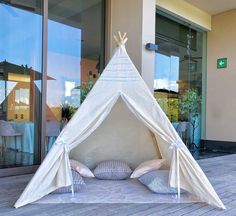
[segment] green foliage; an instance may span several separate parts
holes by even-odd
[[[62,118],[65,118],[69,121],[71,119],[75,112],[76,112],[77,108],[65,103],[66,104],[62,104]]]
[[[93,87],[95,83],[92,80],[92,71],[90,71],[89,74],[89,82],[82,82],[80,86],[76,87],[76,89],[80,89],[81,94],[80,99],[80,101],[81,105]]]
[[[197,89],[188,89],[182,96],[182,97],[179,104],[180,112],[181,114],[186,116],[189,120],[189,121],[192,126],[192,135],[191,141],[195,146],[194,142],[194,138],[195,130],[198,126],[198,123],[197,118],[200,112],[201,104],[201,98],[198,93]]]
[[[94,84],[92,81],[88,81],[90,82],[85,82],[81,83],[81,85],[77,88],[81,90],[81,95],[80,99],[81,105],[85,99],[92,88],[93,88]]]
[[[82,104],[85,99],[90,91],[93,87],[95,83],[92,80],[92,76],[89,76],[89,82],[82,82],[80,86],[79,86],[74,89],[80,89],[80,103]],[[70,120],[74,114],[76,112],[77,108],[68,104],[63,104],[62,107],[62,117],[67,118],[65,119]],[[90,74],[92,73],[91,71]]]
[[[201,106],[201,98],[198,93],[197,89],[188,89],[182,96],[182,97],[179,104],[180,112],[180,114],[188,116],[189,114],[192,118],[196,118],[199,115]]]
[[[178,120],[178,99],[174,98],[167,98],[161,97],[156,99],[158,103],[161,107],[162,109],[166,114],[172,123],[173,122],[177,122]]]

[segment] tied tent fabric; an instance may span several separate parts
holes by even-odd
[[[16,208],[20,207],[37,200],[50,193],[58,188],[72,185],[70,164],[69,161],[69,154],[74,150],[93,134],[102,124],[107,118],[120,99],[122,100],[132,115],[147,128],[150,130],[156,140],[161,157],[166,159],[166,163],[170,170],[169,181],[170,186],[177,188],[179,192],[181,188],[191,193],[201,202],[205,202],[219,208],[226,209],[205,175],[197,163],[194,159],[165,114],[148,88],[129,57],[126,50],[125,45],[126,40],[120,40],[113,56],[88,96],[56,140],[55,143],[31,180],[15,204]],[[100,135],[105,137],[106,133]]]

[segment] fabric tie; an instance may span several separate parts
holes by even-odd
[[[55,143],[57,145],[65,145],[66,144],[64,139],[62,137],[58,137]]]
[[[69,154],[70,150],[66,144],[65,140],[61,137],[59,137],[56,142],[56,145],[60,145],[64,146],[64,152],[65,158],[68,164],[69,170],[69,174],[72,185],[71,183],[71,188],[72,198],[74,195],[74,190],[73,183],[73,179],[70,163],[69,158]]]
[[[175,148],[182,148],[183,147],[182,144],[182,140],[178,139],[174,142],[172,142],[169,148],[171,150],[173,150]]]
[[[173,161],[174,155],[176,155],[176,168],[177,184],[177,190],[178,194],[177,197],[179,201],[180,199],[180,182],[179,167],[179,148],[180,150],[183,146],[182,145],[182,140],[179,139],[174,142],[172,143],[171,144],[169,148],[171,152],[171,157]]]

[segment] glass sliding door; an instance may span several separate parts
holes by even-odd
[[[202,86],[202,67],[203,69],[202,60],[203,44],[202,42],[204,33],[167,17],[157,14],[156,37],[156,43],[159,49],[156,53],[156,61],[154,87],[155,91],[155,96],[158,102],[187,146],[192,151],[193,155],[200,146],[201,132],[201,120]]]
[[[23,166],[36,165],[40,163],[40,153],[39,155],[40,143],[39,134],[40,122],[41,86],[41,77],[42,35],[42,17],[41,0],[31,0],[25,1],[21,0],[19,1],[0,1],[0,149],[0,169],[5,168],[9,168]]]
[[[81,104],[92,87],[98,78],[102,68],[103,52],[102,38],[103,30],[103,17],[102,13],[103,5],[103,1],[99,0],[64,0],[60,1],[52,0],[48,0],[48,48],[47,87],[46,124],[46,152],[50,149],[56,138],[62,129],[67,123]]]
[[[41,162],[45,155],[50,149],[60,132],[67,123],[84,100],[98,78],[104,66],[104,0],[10,0],[2,0],[0,4],[0,176],[21,174],[34,171]]]

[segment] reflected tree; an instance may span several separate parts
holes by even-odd
[[[199,126],[199,123],[198,118],[200,114],[201,104],[201,97],[198,92],[198,90],[194,88],[195,89],[189,89],[185,91],[180,100],[179,107],[180,114],[185,115],[188,119],[188,120],[192,127],[191,142],[191,143],[190,147],[197,147],[197,146],[194,142],[195,133],[195,129]]]

